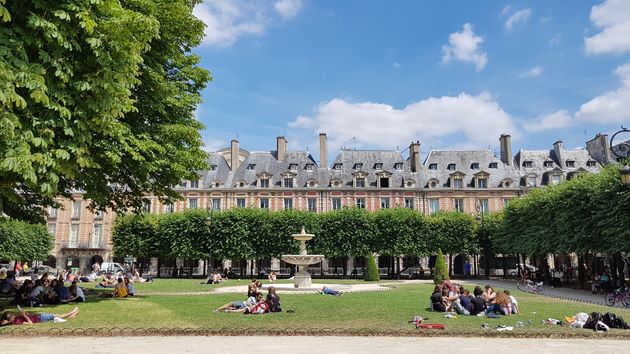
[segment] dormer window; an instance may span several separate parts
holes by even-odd
[[[437,188],[439,181],[436,179],[431,179],[430,181],[429,179],[428,186],[430,188]]]
[[[357,188],[361,188],[365,187],[365,177],[358,177],[356,178],[355,179],[355,187]]]
[[[479,163],[475,162],[473,162],[470,167],[472,171],[473,170],[479,170]]]
[[[552,168],[553,166],[553,161],[547,160],[548,161],[544,161],[543,166],[546,168]]]
[[[284,187],[287,188],[293,188],[293,187],[294,178],[292,177],[286,176],[288,177],[284,177],[283,181],[284,183]]]
[[[488,188],[488,180],[487,176],[477,176],[476,179],[477,188]]]
[[[363,165],[362,163],[355,163],[353,168],[354,170],[358,170],[362,169]]]
[[[314,180],[310,180],[307,182],[307,186],[310,188],[313,188],[317,186],[317,182]]]
[[[336,187],[341,187],[342,183],[340,180],[333,180],[331,183],[332,186],[338,188]]]
[[[199,181],[197,180],[191,180],[190,183],[190,188],[199,188]]]
[[[437,170],[437,166],[438,167],[436,163],[431,163],[429,166],[429,170]]]
[[[562,178],[562,175],[558,174],[556,174],[551,176],[551,183],[552,185],[556,185],[560,183]]]
[[[180,183],[180,187],[185,188],[187,187],[187,181],[183,181]]]
[[[524,168],[532,168],[533,164],[532,161],[524,161],[522,165],[523,165]]]
[[[496,162],[492,162],[489,164],[489,168],[492,169],[497,169],[498,167],[498,163]]]
[[[403,168],[403,163],[395,163],[394,165],[394,169],[398,171],[401,171]]]
[[[501,182],[501,186],[504,188],[509,188],[511,186],[512,182],[512,180],[510,179],[505,179]]]
[[[245,182],[243,181],[241,181],[237,183],[237,185],[240,189],[241,188],[245,187]]]
[[[215,171],[217,169],[217,165],[213,164],[209,166],[210,171]]]
[[[457,189],[462,189],[463,187],[463,176],[461,175],[452,175],[451,178],[452,188]]]
[[[248,164],[247,169],[248,170],[255,170],[256,165],[254,164]]]
[[[289,166],[289,170],[293,171],[297,171],[298,167],[298,165],[296,164],[290,164]]]
[[[537,179],[536,176],[528,176],[526,182],[526,186],[529,187],[535,187],[537,183]]]
[[[384,171],[377,174],[377,179],[378,187],[381,188],[389,188],[390,180],[391,173],[389,173],[385,171]]]
[[[566,163],[566,167],[570,168],[574,168],[575,166],[575,161],[573,160],[567,160]]]
[[[596,167],[596,161],[592,160],[588,160],[590,161],[587,161],[586,165],[588,166],[586,167]]]
[[[382,170],[383,164],[381,163],[375,163],[374,165],[374,169],[377,170]]]
[[[452,163],[450,164],[448,164],[447,169],[451,171],[455,171],[456,169],[456,164]]]
[[[215,188],[219,188],[221,185],[221,183],[219,182],[215,182],[214,185]]]
[[[333,165],[333,169],[336,170],[341,170],[342,168],[342,164],[340,163],[336,163]]]
[[[311,163],[305,165],[305,170],[309,171],[313,171],[314,169],[314,164],[309,164]]]
[[[261,177],[259,180],[259,187],[262,188],[269,188],[269,178],[267,177]]]

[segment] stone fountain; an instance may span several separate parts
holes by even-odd
[[[326,257],[322,255],[308,255],[306,249],[306,241],[310,240],[315,236],[312,234],[307,234],[303,226],[301,233],[290,235],[296,240],[300,241],[300,255],[282,255],[281,259],[287,263],[297,265],[298,270],[294,277],[294,288],[312,288],[312,279],[310,274],[307,270],[308,266],[319,262]]]

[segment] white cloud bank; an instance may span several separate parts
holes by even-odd
[[[606,92],[581,105],[578,111],[572,117],[567,111],[563,110],[523,123],[526,130],[533,132],[566,127],[582,123],[601,123],[601,124],[622,122],[630,120],[630,61],[618,67],[614,72],[620,77],[621,85],[618,89]]]
[[[457,96],[432,97],[412,103],[401,109],[397,109],[388,104],[369,102],[350,102],[340,98],[321,103],[311,117],[301,116],[288,125],[293,128],[305,128],[327,133],[331,146],[340,146],[356,137],[358,145],[375,146],[389,148],[420,138],[424,141],[433,141],[451,134],[463,134],[467,140],[461,143],[476,146],[495,145],[501,133],[516,133],[514,121],[487,92],[474,96],[462,92]]]
[[[283,19],[291,18],[297,15],[302,6],[302,0],[279,0],[275,2],[267,1],[223,0],[206,0],[194,8],[193,14],[206,24],[204,44],[219,47],[228,47],[232,45],[241,37],[251,35],[258,36],[263,35],[269,26],[274,20],[273,11]]]
[[[444,45],[442,48],[443,53],[442,62],[447,64],[455,60],[474,63],[476,67],[476,72],[481,70],[487,65],[487,54],[481,50],[481,43],[483,43],[483,38],[474,34],[473,27],[470,23],[464,23],[462,32],[454,32],[449,35],[449,45]]]
[[[508,31],[512,30],[513,26],[520,23],[525,23],[530,17],[532,13],[532,9],[526,9],[515,12],[505,21],[505,26]]]
[[[608,0],[603,3],[592,7],[590,17],[591,22],[596,26],[602,29],[602,31],[590,37],[585,37],[585,49],[587,54],[618,54],[630,51],[630,1],[626,0]]]

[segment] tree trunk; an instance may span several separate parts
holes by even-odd
[[[617,267],[616,271],[618,274],[618,282],[619,280],[618,286],[622,288],[625,288],[625,282],[624,269],[625,263],[620,253],[617,253],[613,256],[616,258],[616,262],[615,262]]]
[[[578,285],[579,289],[583,290],[585,288],[586,270],[584,266],[584,255],[578,255]]]
[[[448,256],[449,261],[448,262],[449,266],[448,269],[449,278],[451,278],[453,274],[453,262],[452,255],[450,252]]]
[[[158,278],[161,276],[161,259],[159,256],[157,259],[157,272],[156,274]]]
[[[505,254],[502,255],[502,260],[503,278],[506,279],[507,279],[508,274],[507,273],[507,267],[505,258]]]

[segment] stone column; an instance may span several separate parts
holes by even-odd
[[[354,257],[348,257],[346,271],[348,273],[343,275],[350,275],[354,267]]]
[[[280,268],[280,259],[274,258],[272,258],[271,261],[271,271],[279,272]]]

